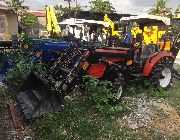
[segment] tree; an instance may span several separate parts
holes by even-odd
[[[81,7],[79,6],[75,7],[71,7],[71,9],[70,11],[68,7],[64,7],[61,5],[55,5],[54,8],[56,11],[56,15],[58,19],[58,21],[62,21],[63,19],[67,19],[67,17],[70,17],[71,13],[71,11],[82,11]]]
[[[15,11],[28,9],[30,8],[27,6],[23,6],[24,0],[3,0],[6,4],[7,6],[13,8]]]
[[[180,3],[174,13],[176,17],[177,16],[180,15]]]
[[[180,16],[180,3],[174,13],[175,18],[173,18],[171,19],[172,29],[173,33],[177,35],[179,34],[180,30],[180,20],[179,22],[178,18],[176,20],[176,17],[178,17]]]
[[[70,13],[70,11],[68,7],[64,7],[61,5],[55,5],[54,8],[56,11],[56,16],[59,22],[63,20],[62,18],[63,16],[68,17],[69,17]]]
[[[23,15],[21,20],[23,24],[29,27],[31,27],[37,24],[38,24],[38,18],[35,16],[29,13],[27,13]]]
[[[157,2],[154,6],[154,7],[149,9],[148,14],[156,15],[163,16],[167,16],[172,15],[172,8],[167,8],[166,5],[169,0],[157,0]]]
[[[37,17],[29,13],[26,13],[22,16],[21,21],[22,23],[27,26],[27,30],[31,30],[30,31],[33,36],[33,32],[34,26],[38,24],[39,22]]]
[[[89,2],[91,4],[91,8],[90,11],[95,12],[112,13],[116,12],[114,7],[112,6],[112,2],[111,4],[108,0],[93,0]]]

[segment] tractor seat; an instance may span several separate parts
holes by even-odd
[[[155,44],[150,44],[148,45],[143,47],[142,53],[141,56],[142,59],[145,59],[150,57],[150,55],[157,51],[158,51],[158,46]]]

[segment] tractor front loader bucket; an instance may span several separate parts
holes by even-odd
[[[59,106],[60,100],[59,96],[56,94],[51,92],[49,84],[49,81],[48,81],[37,73],[38,72],[32,71],[29,75],[27,79],[24,83],[22,87],[21,92],[16,94],[16,96],[17,106],[20,113],[22,113],[21,116],[26,120],[34,118],[43,114],[46,114],[50,112],[55,111],[58,106]]]

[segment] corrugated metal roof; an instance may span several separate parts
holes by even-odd
[[[14,10],[14,9],[8,7],[2,4],[0,4],[0,11],[11,12],[15,14],[16,14]]]
[[[42,10],[38,11],[28,11],[28,13],[32,14],[37,17],[46,17],[46,15],[45,11],[40,11]]]
[[[6,6],[2,4],[0,4],[0,10],[8,10],[10,9]]]

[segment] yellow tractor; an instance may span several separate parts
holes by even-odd
[[[144,26],[142,27],[136,26],[131,29],[131,33],[134,40],[136,40],[138,35],[141,34],[143,39],[143,44],[145,45],[154,44],[158,44],[160,49],[166,50],[170,50],[171,43],[170,41],[166,41],[166,42],[164,45],[163,37],[168,31],[168,27],[170,24],[170,18],[163,17],[151,15],[144,15],[140,16],[133,16],[122,18],[121,21],[123,21],[137,23]],[[142,24],[146,22],[150,23],[145,26]],[[136,43],[138,44],[137,41]]]

